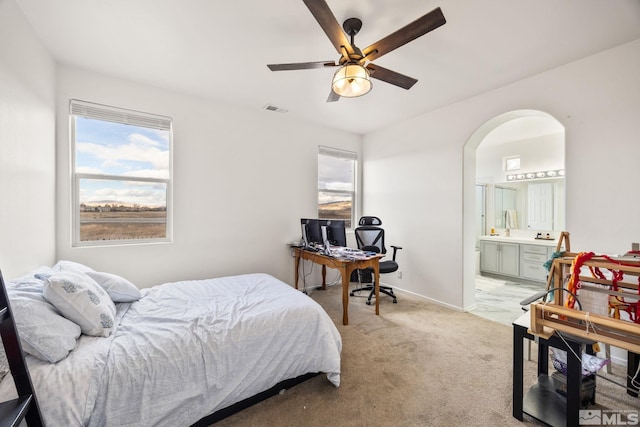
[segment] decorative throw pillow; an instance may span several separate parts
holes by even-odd
[[[109,337],[113,329],[116,310],[114,304],[105,291],[91,278],[84,273],[74,270],[62,270],[54,273],[44,281],[44,287],[43,294],[46,299],[61,312],[63,316],[79,325],[85,335]]]
[[[141,298],[141,294],[138,288],[126,279],[115,274],[93,271],[95,272],[86,272],[86,275],[95,280],[107,293],[113,302],[130,302],[135,301]]]
[[[7,290],[14,318],[23,349],[27,353],[41,360],[53,363],[63,359],[75,348],[76,342],[81,333],[80,326],[61,316],[55,308],[44,299],[42,290],[43,282],[31,276],[28,282],[8,283]]]

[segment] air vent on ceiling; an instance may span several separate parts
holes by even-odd
[[[277,112],[284,113],[288,112],[288,110],[275,106],[270,104],[266,104],[263,108],[266,110]]]

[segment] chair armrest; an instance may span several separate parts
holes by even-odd
[[[398,246],[390,245],[393,249],[393,261],[397,260],[396,259],[396,255],[397,251],[403,249],[402,247]]]

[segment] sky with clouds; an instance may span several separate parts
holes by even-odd
[[[76,117],[76,173],[108,175],[124,178],[115,180],[103,180],[84,178],[80,180],[80,203],[107,201],[150,206],[166,206],[166,193],[167,187],[165,183],[157,182],[127,181],[127,177],[138,178],[170,179],[170,132],[123,124]]]
[[[354,170],[355,162],[352,160],[325,155],[320,157],[318,164],[318,176],[320,188],[332,190],[344,191],[349,192],[353,191],[354,181]],[[334,193],[319,193],[319,203],[322,204],[351,199],[349,197],[339,196]]]

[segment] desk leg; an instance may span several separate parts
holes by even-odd
[[[637,371],[640,364],[640,355],[636,354],[637,353],[628,352],[628,361],[627,376],[628,374],[627,383],[627,394],[628,394],[634,397],[638,397],[638,393],[639,389],[637,385],[640,381],[640,374],[633,378]]]
[[[513,325],[513,369],[512,392],[513,417],[523,422],[523,350],[524,328]]]
[[[379,315],[379,303],[380,299],[379,292],[380,283],[379,264],[379,260],[375,260],[377,261],[374,264],[374,282],[375,300],[376,298],[375,307],[375,311],[376,315]]]
[[[295,287],[296,291],[298,289],[299,271],[300,258],[300,254],[298,250],[296,250],[295,255],[294,270],[295,280],[294,278]]]
[[[324,290],[326,290],[326,265],[323,264],[322,267],[322,285],[321,289]]]
[[[350,274],[347,275],[348,269],[343,267],[339,269],[340,273],[342,277],[342,293],[343,315],[343,325],[348,325],[349,321],[348,316],[349,292]]]

